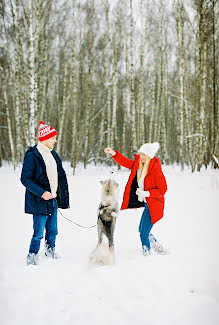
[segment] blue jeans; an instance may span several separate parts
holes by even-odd
[[[55,242],[57,233],[58,235],[57,224],[57,203],[56,199],[53,199],[53,204],[54,210],[52,214],[50,215],[33,215],[33,228],[34,232],[31,241],[29,251],[29,253],[32,253],[37,254],[40,248],[40,244],[41,240],[43,237],[44,233],[44,229],[46,230],[45,239],[46,244],[48,248],[55,248]]]
[[[144,202],[145,208],[142,215],[139,227],[139,231],[142,244],[142,246],[145,246],[145,244],[150,251],[150,242],[149,238],[150,232],[153,226],[152,221],[151,223],[151,218],[150,213],[148,207],[149,206],[145,203]]]

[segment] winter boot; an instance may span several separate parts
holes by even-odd
[[[38,263],[38,255],[33,253],[29,253],[26,259],[27,265],[37,265]]]
[[[155,249],[154,247],[155,252],[160,255],[166,255],[166,252],[164,248],[160,243]]]
[[[58,259],[61,257],[55,252],[55,248],[52,248],[47,245],[45,245],[45,253],[46,257],[54,259]]]
[[[150,242],[151,246],[157,254],[164,255],[166,254],[164,247],[161,245],[153,235],[154,234],[150,234],[149,237]]]
[[[147,246],[145,245],[142,246],[143,251],[143,255],[145,256],[149,256],[151,253]]]

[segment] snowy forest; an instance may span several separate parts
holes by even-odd
[[[0,167],[3,160],[11,162],[15,168],[22,160],[27,147],[35,144],[39,121],[42,120],[56,129],[58,133],[57,151],[63,160],[70,161],[74,171],[78,162],[83,162],[85,168],[90,162],[110,164],[112,160],[104,155],[103,148],[107,146],[117,149],[130,158],[138,149],[142,143],[158,141],[161,146],[158,156],[165,165],[176,163],[183,168],[185,164],[191,166],[192,172],[210,164],[218,169],[219,145],[218,74],[218,16],[219,3],[215,0],[77,0],[0,0]]]

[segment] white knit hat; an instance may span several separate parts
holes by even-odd
[[[139,153],[141,152],[145,154],[151,158],[152,159],[153,159],[160,146],[159,143],[155,142],[156,143],[147,143],[142,145],[138,151]]]

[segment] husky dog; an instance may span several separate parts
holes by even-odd
[[[98,234],[98,243],[96,247],[92,253],[89,260],[93,263],[97,263],[105,265],[111,264],[110,265],[114,264],[115,260],[114,251],[114,243],[113,238],[116,221],[118,214],[118,209],[119,211],[118,205],[119,185],[113,179],[109,179],[105,181],[99,181],[102,185],[101,196],[101,201],[98,208],[98,220],[97,224]],[[108,245],[102,242],[103,240],[103,233],[107,237],[108,241]]]

